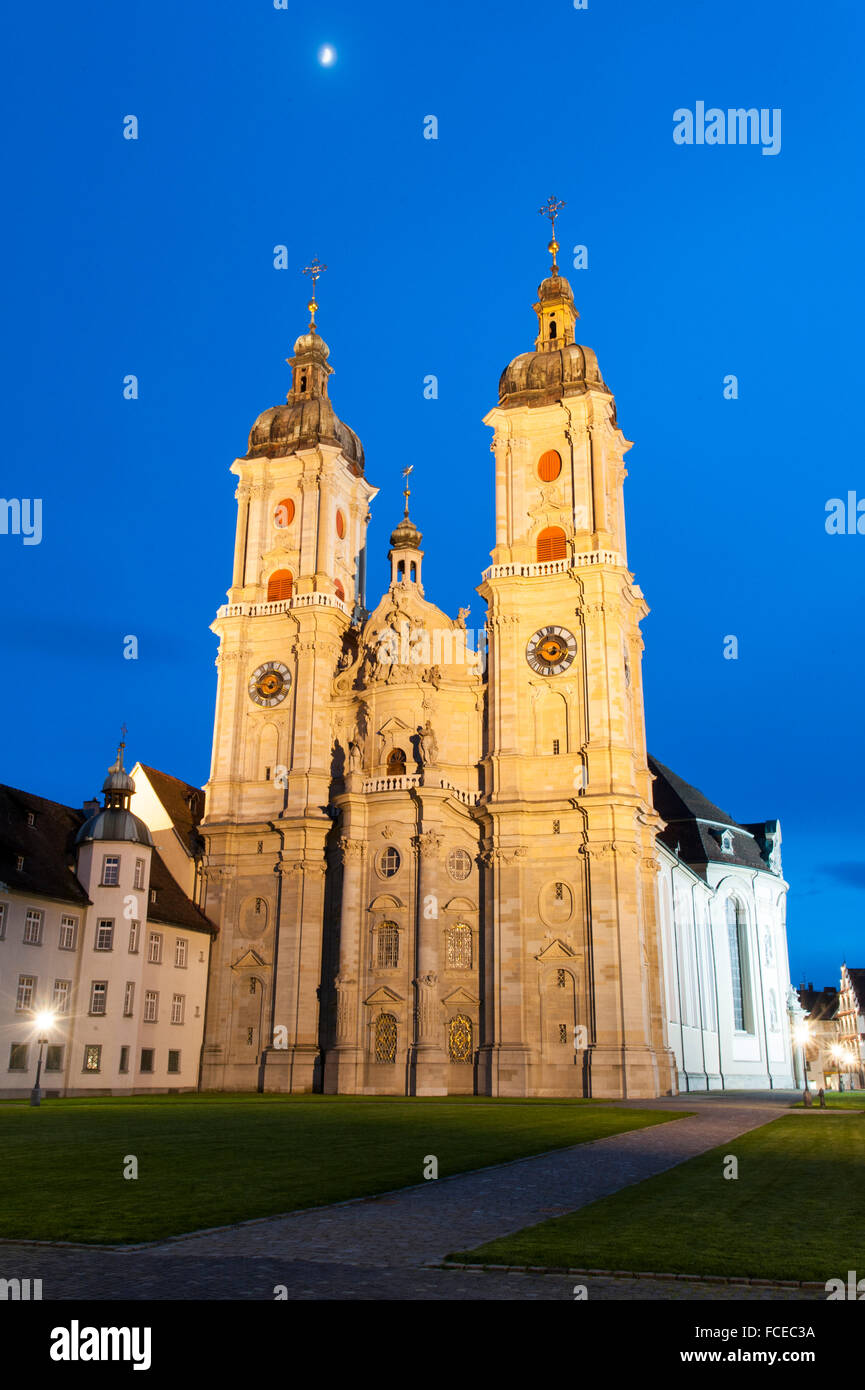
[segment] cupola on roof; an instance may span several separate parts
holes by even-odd
[[[338,447],[357,473],[362,473],[364,466],[363,448],[357,434],[338,417],[328,397],[328,379],[333,370],[328,363],[330,348],[316,330],[315,313],[318,306],[315,296],[315,282],[325,268],[315,259],[305,272],[313,277],[313,293],[308,305],[311,315],[308,331],[297,338],[292,356],[287,360],[292,370],[292,380],[285,404],[272,407],[258,415],[249,436],[246,458],[287,456],[302,448],[324,443]]]
[[[115,762],[109,769],[102,789],[105,797],[104,807],[88,818],[80,828],[74,841],[78,845],[91,841],[132,842],[153,847],[152,837],[147,825],[129,810],[129,800],[135,789],[135,782],[123,768],[123,752],[125,745],[121,741]]]
[[[553,234],[547,249],[552,257],[550,275],[539,284],[537,301],[533,306],[538,319],[539,330],[535,342],[535,351],[520,354],[511,361],[500,378],[499,387],[500,404],[513,399],[531,405],[541,405],[568,395],[579,394],[591,388],[610,394],[604,382],[593,350],[575,343],[575,325],[579,314],[575,307],[572,289],[567,279],[560,274],[556,258],[559,246],[555,236],[555,220],[563,203],[552,197],[540,212],[551,219]]]

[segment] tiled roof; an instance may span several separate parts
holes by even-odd
[[[707,863],[726,863],[767,871],[768,866],[753,832],[754,827],[747,827],[735,822],[729,814],[709,801],[705,795],[650,755],[648,765],[655,778],[653,785],[653,803],[658,813],[667,824],[658,837],[661,841],[704,878]],[[723,852],[721,838],[726,829],[732,834],[732,852]]]
[[[83,812],[18,789],[0,784],[0,884],[6,884],[9,890],[81,904],[90,901],[75,874],[74,837],[85,819]],[[28,811],[34,818],[34,826],[27,824]],[[23,869],[17,869],[18,856],[23,857]]]
[[[75,873],[74,838],[85,819],[85,812],[0,784],[0,883],[10,890],[82,904],[90,901]],[[188,897],[169,872],[156,849],[152,851],[150,885],[156,892],[156,903],[148,902],[147,919],[215,934],[217,928]],[[28,811],[34,815],[34,826],[27,824]],[[16,868],[19,855],[25,860],[22,870]]]
[[[158,849],[152,851],[150,882],[151,893],[156,889],[156,902],[149,901],[147,907],[147,920],[186,927],[192,930],[206,931],[215,936],[217,928],[187,896],[170,873],[159,855]]]

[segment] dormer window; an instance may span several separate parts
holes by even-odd
[[[723,831],[721,835],[721,848],[723,853],[728,854],[732,854],[733,850],[733,837],[731,831]]]
[[[26,822],[28,827],[35,827],[35,814],[31,811],[27,811]]]

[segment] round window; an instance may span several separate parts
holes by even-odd
[[[463,849],[453,849],[448,853],[447,864],[448,873],[455,881],[463,881],[467,879],[471,872],[472,861],[467,851]]]
[[[542,454],[538,464],[538,474],[542,481],[551,482],[560,476],[562,465],[562,458],[556,450],[549,450]]]
[[[275,506],[273,519],[274,525],[277,529],[283,529],[289,526],[294,519],[295,511],[295,505],[293,499],[283,499]]]

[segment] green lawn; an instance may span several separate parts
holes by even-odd
[[[175,1096],[50,1100],[37,1109],[18,1101],[0,1104],[0,1237],[69,1240],[99,1243],[133,1242],[380,1192],[421,1182],[426,1155],[438,1157],[439,1177],[664,1122],[676,1116],[569,1100],[502,1101],[485,1098],[420,1099],[311,1096]],[[138,1157],[138,1180],[123,1179],[125,1156]]]
[[[825,1095],[826,1101],[826,1108],[833,1109],[865,1109],[865,1091],[839,1093],[826,1091]],[[819,1101],[814,1094],[813,1109],[820,1109]],[[803,1101],[799,1101],[796,1108],[806,1108]]]
[[[865,1278],[865,1124],[858,1116],[784,1117],[655,1178],[641,1182],[569,1216],[554,1219],[450,1258],[480,1263],[745,1276],[787,1280],[822,1280],[845,1276],[851,1268]],[[723,1178],[725,1154],[738,1157],[738,1179]]]

